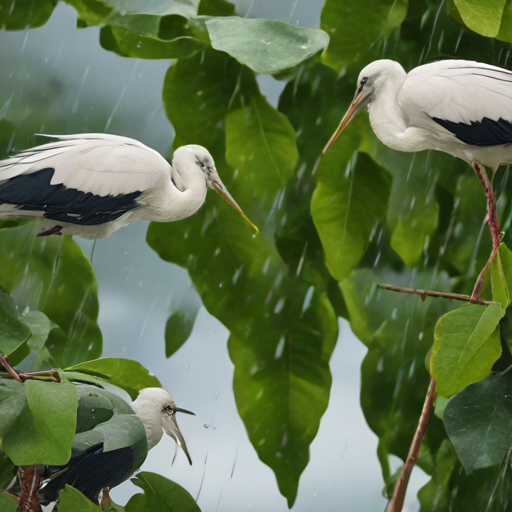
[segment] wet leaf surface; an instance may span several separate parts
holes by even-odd
[[[36,223],[30,223],[23,226],[0,230],[0,281],[7,291],[12,295],[21,311],[26,307],[43,312],[57,326],[51,330],[45,345],[58,366],[64,367],[85,360],[100,356],[102,348],[102,336],[96,321],[98,314],[98,303],[96,282],[92,267],[76,243],[69,236],[41,238],[36,237],[37,229]]]
[[[465,470],[469,473],[475,470],[500,464],[509,450],[512,446],[512,374],[510,370],[500,374],[492,374],[487,378],[479,382],[469,385],[449,400],[444,413],[444,422],[448,436]]]
[[[0,288],[0,353],[7,354],[13,352],[25,342],[29,337],[31,332],[29,327],[22,321],[21,317],[14,301],[4,289]]]
[[[65,370],[70,372],[83,373],[89,375],[98,377],[108,382],[125,390],[134,401],[137,397],[139,391],[147,387],[161,387],[159,380],[148,372],[139,362],[130,359],[114,358],[101,358],[76,365]]]
[[[68,485],[59,493],[59,510],[62,512],[97,512],[102,511],[100,507],[94,504],[76,489]]]
[[[277,20],[267,19],[255,19],[241,18],[233,17],[211,19],[206,22],[212,46],[216,50],[223,51],[229,54],[240,62],[258,73],[271,73],[295,67],[327,46],[329,38],[323,30],[298,27]]]
[[[470,304],[461,307],[448,313],[439,320],[435,331],[431,362],[431,371],[436,383],[436,392],[448,398],[459,391],[466,385],[479,380],[485,377],[501,354],[501,348],[499,332],[496,328],[504,313],[500,304],[494,303],[487,306],[481,306]]]
[[[148,472],[140,472],[131,481],[143,490],[145,494],[135,494],[130,500],[125,507],[126,512],[152,512],[157,510],[164,512],[193,512],[200,511],[199,507],[192,496],[182,487],[176,483],[169,480],[162,476]]]
[[[46,464],[63,465],[68,461],[71,455],[71,445],[74,436],[76,424],[77,394],[74,385],[29,380],[24,383],[26,398],[26,403],[22,411],[17,417],[3,438],[3,449],[12,461],[17,465]]]

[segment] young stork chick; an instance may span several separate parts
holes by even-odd
[[[97,504],[102,490],[109,501],[108,490],[127,480],[140,468],[148,453],[161,439],[164,431],[175,440],[184,452],[190,464],[193,464],[185,442],[177,423],[175,414],[179,412],[190,414],[194,413],[177,407],[171,394],[162,388],[148,388],[141,390],[136,400],[130,406],[124,400],[110,392],[90,386],[78,385],[77,390],[78,396],[77,427],[72,446],[72,457],[65,466],[38,465],[41,482],[38,494],[42,505],[48,505],[58,500],[59,494],[66,484],[77,489],[93,502]]]

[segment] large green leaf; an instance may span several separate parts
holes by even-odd
[[[470,304],[461,307],[448,313],[441,318],[436,326],[431,360],[430,364],[432,375],[436,382],[436,390],[438,394],[448,397],[456,393],[468,384],[482,379],[486,376],[501,353],[501,347],[498,326],[499,320],[503,317],[505,312],[499,303],[494,303],[487,306],[481,306]]]
[[[0,381],[0,439],[8,431],[12,424],[25,408],[26,402],[25,388],[23,384],[16,380],[8,378],[2,378]]]
[[[261,73],[273,73],[294,67],[315,54],[327,46],[329,38],[323,30],[299,27],[277,20],[231,17],[210,19],[206,23],[213,49],[226,52],[256,72]]]
[[[93,503],[78,490],[68,485],[66,485],[64,489],[62,489],[59,495],[59,512],[100,512],[101,508]]]
[[[161,387],[159,380],[153,375],[149,374],[148,370],[142,366],[139,362],[133,360],[120,358],[101,358],[76,365],[65,370],[67,372],[74,372],[83,373],[101,378],[112,384],[121,388],[130,394],[132,399],[136,399],[140,390],[149,387]]]
[[[384,40],[392,30],[399,27],[406,16],[408,5],[408,0],[372,0],[368,2],[355,2],[351,0],[326,0],[321,14],[321,28],[326,31],[330,39],[329,45],[323,57],[324,62],[338,71],[345,64],[356,60],[369,51],[371,47]]]
[[[0,230],[0,282],[14,298],[20,309],[28,308],[41,311],[59,327],[51,330],[45,345],[58,366],[64,367],[86,360],[100,356],[102,348],[102,336],[96,321],[98,314],[97,288],[92,266],[76,243],[68,236],[39,238],[35,236],[37,232],[37,223],[31,223],[21,226]]]
[[[385,214],[390,191],[391,181],[389,174],[375,163],[367,154],[360,153],[348,163],[339,160],[337,151],[328,154],[324,165],[339,168],[337,178],[322,181],[322,168],[319,169],[319,182],[312,197],[311,208],[313,219],[325,252],[328,267],[334,278],[340,281],[347,277],[353,268],[362,257],[371,239],[372,231]],[[338,164],[345,164],[345,169]]]
[[[166,357],[169,357],[175,353],[188,339],[192,330],[194,324],[195,316],[191,318],[186,312],[179,310],[173,313],[169,318],[166,324],[165,333],[165,349]]]
[[[241,174],[243,180],[248,182],[258,196],[267,196],[269,201],[273,201],[280,187],[286,183],[291,176],[298,158],[298,154],[293,127],[285,116],[273,108],[259,92],[253,76],[246,68],[242,73],[242,79],[245,86],[233,108],[228,113],[226,119],[226,161],[234,169],[238,169]]]
[[[3,437],[3,449],[12,461],[17,465],[45,464],[62,465],[69,461],[71,454],[71,445],[75,432],[76,425],[77,395],[75,386],[71,384],[65,384],[27,380],[24,385],[26,394],[26,405]]]
[[[52,327],[55,327],[46,315],[40,311],[30,311],[28,310],[23,313],[22,318],[24,323],[29,326],[31,333],[27,343],[34,357],[30,366],[35,369],[54,367],[56,364],[50,352],[46,346],[46,342]]]
[[[134,494],[125,507],[126,512],[153,512],[158,510],[160,512],[200,512],[200,508],[188,491],[176,483],[169,480],[162,476],[148,472],[140,472],[131,481],[143,490],[145,494]]]
[[[28,28],[35,28],[44,25],[50,17],[58,0],[0,0],[0,28],[6,30],[24,30]]]
[[[512,445],[512,398],[510,394],[512,387],[512,373],[510,369],[500,375],[492,374],[487,378],[479,382],[467,386],[449,400],[444,412],[444,422],[447,433],[460,461],[468,473],[474,470],[500,464]]]
[[[494,37],[498,34],[505,5],[507,0],[453,0],[463,21],[467,27],[481,35],[488,37]]]
[[[2,512],[16,512],[18,507],[18,503],[16,499],[3,493],[0,493],[0,510],[2,510]]]
[[[14,300],[9,295],[4,289],[0,287],[0,352],[7,355],[13,352],[27,340],[31,333],[29,327],[22,321]]]
[[[163,91],[163,100],[167,115],[171,121],[181,144],[199,144],[208,148],[219,136],[223,136],[223,122],[236,86],[237,76],[240,71],[240,65],[230,57],[222,53],[207,49],[203,54],[187,59],[176,60],[170,67],[165,77]]]
[[[425,357],[432,343],[435,321],[451,306],[449,301],[427,298],[424,303],[421,298],[377,289],[377,283],[392,283],[396,285],[423,288],[433,287],[443,289],[448,286],[449,281],[444,272],[434,279],[432,271],[418,272],[397,272],[389,270],[379,270],[372,272],[368,268],[355,271],[340,284],[348,309],[351,328],[356,335],[369,349],[362,366],[361,405],[369,426],[379,437],[378,455],[386,482],[390,482],[389,453],[405,459],[424,401],[430,378],[425,368]],[[442,423],[434,416],[430,422],[418,463],[425,471],[430,471],[432,464],[431,455],[438,447],[443,431]]]
[[[231,359],[235,365],[234,389],[238,410],[248,431],[249,437],[261,460],[274,469],[282,495],[287,496],[289,507],[293,504],[296,495],[298,481],[309,460],[309,446],[315,437],[319,426],[319,420],[327,408],[331,383],[329,360],[337,339],[336,317],[328,299],[314,292],[309,305],[292,325],[275,326],[271,333],[265,324],[259,325],[256,320],[252,326],[253,336],[260,341],[256,344],[248,342],[248,335],[231,334],[228,345]]]

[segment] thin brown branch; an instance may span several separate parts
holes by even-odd
[[[0,363],[5,369],[13,379],[18,380],[19,382],[23,382],[22,381],[17,372],[12,367],[9,363],[5,355],[1,354],[3,355],[0,355]]]
[[[397,481],[392,497],[387,506],[385,512],[401,512],[402,510],[408,483],[413,469],[418,457],[421,446],[428,424],[433,409],[435,394],[435,381],[431,378],[429,387],[421,415],[405,462],[400,475]]]
[[[408,294],[413,294],[420,295],[423,301],[428,296],[469,302],[478,305],[488,305],[494,302],[470,297],[472,296],[453,293],[433,291],[429,290],[410,288],[406,288],[406,287],[378,284],[379,288],[390,291]]]

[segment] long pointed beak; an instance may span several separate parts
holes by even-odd
[[[176,444],[181,447],[187,457],[190,465],[192,465],[192,461],[189,453],[184,439],[178,426],[177,421],[175,415],[167,416],[163,422],[163,427],[166,433],[175,440]],[[194,415],[194,413],[183,409],[175,408],[176,411],[183,412]]]
[[[341,134],[344,129],[357,113],[364,107],[366,103],[363,97],[363,89],[359,89],[351,105],[347,111],[334,134],[332,136],[322,152],[323,157]]]
[[[255,230],[255,234],[253,236],[257,235],[259,233],[259,229],[249,219],[231,195],[227,190],[216,172],[213,178],[210,186],[222,197],[232,206],[233,206],[249,225]]]

